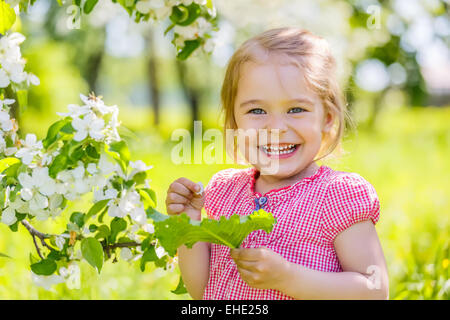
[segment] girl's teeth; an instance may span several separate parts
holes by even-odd
[[[270,155],[274,155],[285,154],[293,152],[296,149],[293,147],[297,146],[295,144],[291,144],[286,146],[280,147],[271,147],[263,146],[263,150]]]

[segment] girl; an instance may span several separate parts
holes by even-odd
[[[388,299],[388,276],[383,252],[374,226],[379,219],[380,206],[377,194],[372,185],[358,174],[333,170],[325,165],[319,166],[315,162],[339,148],[347,115],[335,77],[335,62],[324,39],[298,28],[280,28],[267,31],[244,42],[231,58],[228,64],[221,93],[226,129],[278,130],[279,142],[262,142],[259,138],[256,145],[245,145],[247,153],[256,151],[261,160],[245,169],[226,168],[212,177],[203,194],[199,193],[200,186],[185,178],[176,179],[169,187],[166,201],[167,213],[172,214],[187,213],[192,219],[200,220],[203,206],[209,218],[217,219],[234,214],[247,215],[260,208],[272,213],[278,219],[271,233],[267,234],[261,230],[254,231],[246,238],[239,249],[231,249],[222,245],[199,242],[190,249],[182,245],[178,250],[180,271],[188,292],[197,299]],[[273,174],[262,174],[261,167],[262,160],[278,161],[278,171]]]

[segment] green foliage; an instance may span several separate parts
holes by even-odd
[[[182,294],[186,294],[187,293],[187,289],[185,288],[183,280],[181,276],[180,276],[178,285],[177,285],[176,289],[170,291],[173,293],[178,295]]]
[[[110,227],[111,233],[109,237],[109,241],[110,243],[114,243],[116,240],[117,235],[122,231],[124,231],[127,227],[127,222],[122,218],[115,217],[112,221],[111,220]]]
[[[145,266],[147,262],[155,262],[159,260],[155,250],[155,246],[151,245],[145,251],[141,259],[140,266],[141,271],[144,272],[145,270]]]
[[[35,274],[47,276],[52,274],[56,271],[57,267],[57,266],[56,262],[52,259],[45,259],[33,264],[31,264],[31,269]]]
[[[93,9],[98,2],[98,0],[87,0],[85,3],[84,7],[83,8],[85,14],[89,14]]]
[[[103,250],[102,246],[98,240],[94,238],[86,238],[81,241],[81,251],[83,256],[89,264],[98,269],[98,273],[100,273],[103,263]]]
[[[0,0],[0,34],[3,34],[11,28],[14,23],[16,19],[16,16],[14,11],[4,0]]]
[[[238,248],[247,235],[253,231],[261,229],[268,233],[272,230],[273,226],[276,221],[272,214],[261,209],[247,216],[232,215],[228,218],[221,216],[220,220],[204,219],[201,222],[192,220],[184,213],[180,215],[170,216],[165,216],[155,210],[154,209],[150,216],[154,221],[155,229],[155,235],[159,240],[164,249],[172,256],[176,255],[177,248],[183,244],[190,248],[198,241],[208,242],[226,245],[231,248]]]
[[[12,157],[8,157],[0,160],[0,173],[1,173],[10,167],[14,165],[18,165],[20,162],[20,160],[16,158]]]
[[[195,3],[193,3],[188,6],[182,5],[177,6],[173,8],[171,16],[169,17],[172,22],[181,26],[186,26],[191,24],[199,17],[201,13],[201,9],[199,5]]]
[[[11,258],[11,257],[5,254],[0,252],[0,257],[7,258]]]

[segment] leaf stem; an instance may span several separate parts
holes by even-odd
[[[205,229],[202,230],[216,238],[220,241],[227,246],[231,248],[237,248],[229,242],[224,239],[216,234],[212,233],[212,232],[205,228]]]

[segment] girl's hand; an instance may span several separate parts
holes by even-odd
[[[174,181],[169,187],[165,203],[168,215],[176,215],[185,212],[191,219],[196,220],[201,220],[201,210],[204,204],[204,194],[200,193],[201,189],[200,185],[193,182],[186,178],[182,177]]]
[[[247,248],[231,249],[230,254],[236,264],[241,277],[249,286],[261,289],[276,289],[285,277],[288,272],[290,263],[283,257],[277,253],[265,247],[261,247],[259,248]]]

